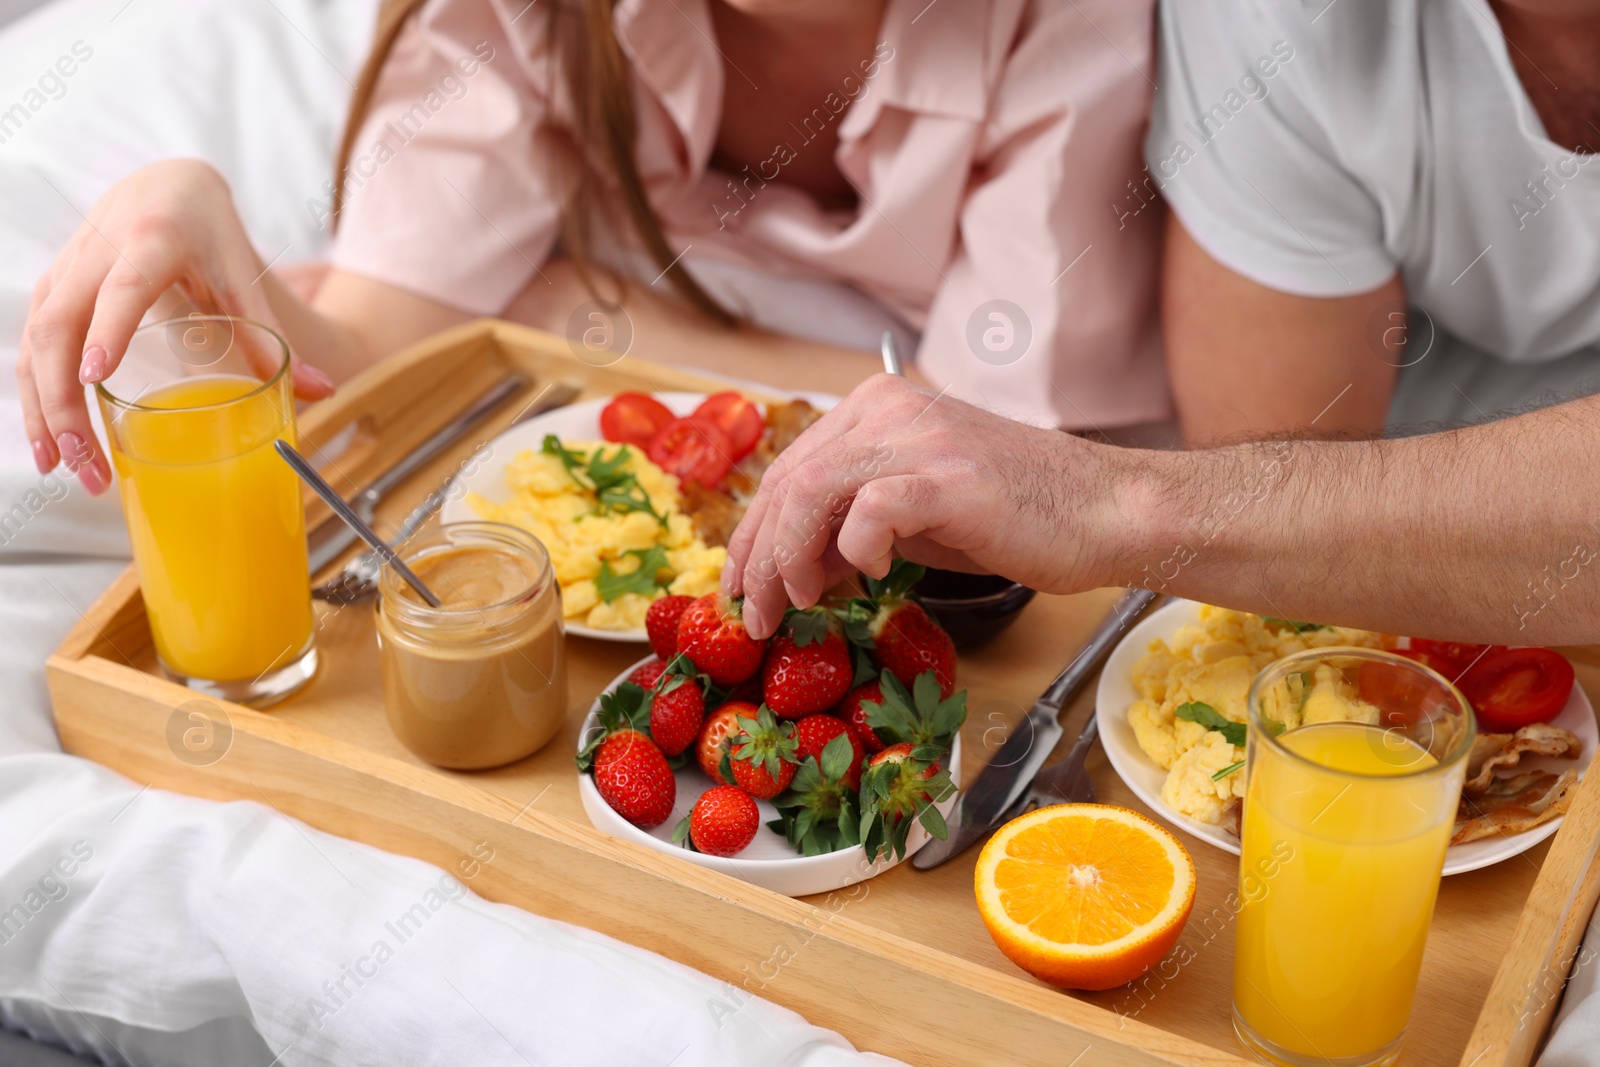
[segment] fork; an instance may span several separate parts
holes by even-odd
[[[312,590],[314,598],[341,605],[366,601],[376,596],[382,561],[376,552],[366,552],[354,558],[335,576]],[[453,472],[403,520],[390,540],[395,545],[402,545],[441,508],[457,476]],[[535,417],[571,403],[582,391],[581,383],[562,381],[551,386],[543,397],[519,414],[505,429],[510,429]]]

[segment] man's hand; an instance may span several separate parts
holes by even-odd
[[[1064,591],[1091,588],[1109,581],[1116,567],[1097,547],[1117,542],[1104,534],[1112,521],[1111,481],[1097,475],[1098,447],[1065,434],[1028,427],[884,374],[868,380],[782,453],[767,472],[731,543],[722,582],[727,593],[745,596],[744,623],[754,637],[773,633],[788,603],[811,607],[833,583],[858,570],[875,577],[884,576],[894,555],[942,568],[1000,574],[1038,589]]]

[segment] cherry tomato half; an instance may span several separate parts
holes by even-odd
[[[1394,649],[1393,653],[1422,664],[1432,669],[1450,681],[1454,683],[1460,675],[1464,666],[1453,659],[1442,656],[1434,652],[1419,648],[1414,644],[1410,649]]]
[[[1358,694],[1361,700],[1379,709],[1381,723],[1386,727],[1405,725],[1413,721],[1420,709],[1437,700],[1446,691],[1403,665],[1370,660],[1359,665]],[[1396,654],[1438,669],[1435,665],[1406,650],[1397,650]]]
[[[730,444],[729,456],[730,462],[737,463],[754,449],[765,427],[765,421],[759,407],[741,394],[729,391],[715,394],[709,397],[696,408],[691,418],[712,423],[726,435]]]
[[[1455,675],[1434,665],[1429,663],[1452,680],[1476,661],[1490,646],[1482,644],[1438,641],[1428,639],[1410,638],[1410,651],[1423,653],[1432,658],[1456,666]]]
[[[655,397],[635,392],[624,392],[616,395],[601,411],[600,424],[603,437],[608,441],[633,445],[642,449],[647,447],[656,434],[676,418],[673,412]]]
[[[1574,683],[1574,669],[1566,658],[1548,648],[1521,648],[1494,649],[1486,653],[1456,683],[1475,709],[1480,727],[1487,731],[1510,732],[1528,724],[1549,722],[1566,706]]]
[[[697,482],[709,488],[716,487],[731,468],[729,439],[716,425],[679,417],[660,430],[647,446],[648,459],[684,482]]]

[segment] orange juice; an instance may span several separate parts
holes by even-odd
[[[306,539],[299,479],[273,448],[274,439],[296,440],[286,374],[270,383],[235,375],[207,375],[178,381],[138,396],[136,406],[106,411],[113,463],[120,480],[123,505],[156,649],[164,667],[184,678],[245,683],[294,660],[310,647],[312,632]]]
[[[1234,1005],[1239,1020],[1278,1051],[1309,1060],[1356,1058],[1397,1048],[1409,1015],[1461,784],[1460,768],[1429,774],[1440,762],[1413,741],[1397,733],[1352,721],[1304,726],[1280,735],[1277,742],[1304,761],[1253,739],[1243,813],[1241,871],[1275,867],[1272,877],[1245,894],[1236,927]]]

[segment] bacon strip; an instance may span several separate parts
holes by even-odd
[[[1558,775],[1547,771],[1532,771],[1495,780],[1478,796],[1462,796],[1451,844],[1460,844],[1500,834],[1512,834],[1531,829],[1564,813],[1570,805],[1577,780],[1577,771],[1567,770]]]
[[[1517,766],[1523,753],[1576,760],[1581,750],[1581,743],[1575,735],[1564,729],[1541,723],[1522,727],[1513,734],[1495,733],[1478,735],[1468,759],[1467,777],[1462,791],[1469,796],[1479,796],[1490,788],[1498,771]]]

